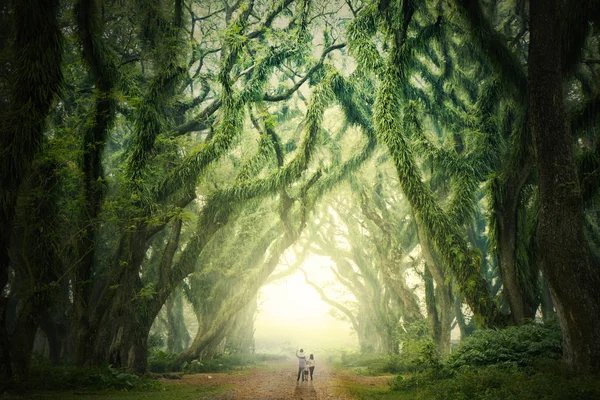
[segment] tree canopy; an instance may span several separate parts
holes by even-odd
[[[159,0],[26,0],[0,3],[0,100],[0,285],[3,289],[0,310],[1,369],[3,378],[18,380],[28,375],[36,333],[44,331],[52,360],[84,365],[110,364],[140,372],[146,372],[150,331],[167,332],[167,349],[178,353],[176,364],[213,357],[221,352],[251,352],[258,291],[266,284],[301,270],[307,253],[330,257],[332,274],[353,300],[341,299],[305,274],[306,282],[355,329],[362,352],[399,353],[404,327],[425,322],[440,354],[450,353],[450,331],[457,325],[463,338],[479,327],[505,327],[536,319],[558,318],[562,333],[564,358],[573,369],[600,371],[600,231],[598,95],[600,91],[600,5],[597,1],[443,0]],[[183,318],[183,304],[189,304],[199,325],[191,337]],[[297,262],[281,270],[282,256],[291,250]]]

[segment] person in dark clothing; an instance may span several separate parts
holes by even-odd
[[[306,357],[305,357],[303,349],[298,350],[300,351],[296,351],[296,356],[298,359],[298,372],[297,383],[300,379],[300,378],[302,374],[302,381],[304,381],[304,377],[303,372],[306,366]]]

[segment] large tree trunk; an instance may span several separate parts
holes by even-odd
[[[61,63],[62,59],[61,33],[57,20],[59,5],[58,0],[30,0],[14,2],[13,12],[5,12],[14,18],[14,38],[13,47],[15,56],[11,68],[10,104],[0,123],[0,214],[0,293],[8,282],[8,272],[10,264],[9,249],[18,191],[32,161],[44,140],[43,134],[45,121],[62,83]],[[0,300],[0,381],[9,379],[11,375],[8,335],[5,328],[6,299],[1,295]]]
[[[517,266],[516,240],[526,240],[518,237],[517,211],[520,192],[529,174],[529,167],[525,166],[519,169],[518,173],[512,174],[508,177],[500,193],[496,193],[497,199],[496,219],[497,223],[497,249],[503,287],[505,295],[511,310],[511,316],[513,323],[518,324],[524,321],[533,319],[535,314],[535,307],[522,292]]]
[[[463,340],[467,337],[471,335],[474,331],[476,327],[474,321],[474,317],[467,323],[464,315],[462,311],[462,307],[463,305],[462,300],[462,296],[458,292],[454,299],[454,306],[457,324],[459,328],[461,335],[461,340]]]
[[[556,314],[554,309],[554,305],[552,301],[552,297],[545,279],[540,277],[541,295],[541,309],[542,317],[545,322],[550,320],[556,317]]]
[[[436,305],[434,282],[428,267],[426,263],[424,272],[425,294],[425,299],[427,314],[427,319],[430,327],[433,340],[437,343],[439,348],[440,342],[440,334],[441,330],[439,318]]]
[[[127,265],[114,281],[119,282],[119,287],[115,289],[116,293],[112,296],[107,295],[98,308],[99,317],[93,326],[95,335],[92,349],[93,354],[89,363],[99,365],[106,362],[141,373],[147,372],[147,340],[152,324],[174,287],[174,283],[169,274],[172,268],[173,258],[178,246],[182,223],[179,218],[173,222],[170,235],[162,255],[159,270],[159,283],[156,289],[157,293],[149,297],[139,295],[144,286],[138,272],[146,251],[147,238],[152,235],[142,226],[137,232],[129,233],[123,237],[120,244],[119,255],[115,263],[115,269],[126,260]]]
[[[431,299],[428,301],[432,304],[427,304],[428,312],[428,317],[432,330],[432,334],[437,344],[440,354],[445,355],[450,353],[450,345],[451,327],[453,316],[453,298],[451,284],[447,282],[446,275],[441,267],[441,261],[435,252],[434,247],[428,237],[422,224],[418,223],[417,228],[419,240],[427,268],[426,273],[426,279],[428,273],[435,282],[436,286],[435,291],[433,288],[433,282],[430,283],[431,287],[428,288],[429,283],[426,281],[426,296],[429,289]],[[435,315],[429,315],[435,311]],[[437,307],[439,304],[439,311]]]
[[[452,291],[450,283],[443,285],[438,285],[436,288],[436,302],[438,306],[438,312],[440,323],[440,332],[438,348],[441,355],[448,355],[451,351],[451,341],[452,322],[454,317]]]
[[[257,297],[256,295],[238,315],[232,331],[227,336],[227,344],[226,348],[232,353],[239,353],[243,354],[248,353],[254,353],[254,322],[257,309]]]
[[[49,354],[50,359],[54,365],[58,365],[60,362],[62,351],[63,343],[60,337],[60,329],[57,323],[52,320],[50,313],[46,311],[47,312],[43,312],[40,321],[40,327],[43,331],[46,337],[48,342]]]
[[[57,296],[58,286],[51,284],[57,282],[62,271],[62,266],[57,255],[55,238],[58,233],[53,229],[57,224],[56,184],[58,179],[56,173],[56,163],[48,156],[41,161],[36,161],[31,173],[21,186],[15,217],[16,222],[11,240],[11,258],[15,277],[11,282],[11,295],[19,301],[18,313],[14,330],[11,334],[10,345],[13,372],[15,380],[22,380],[28,375],[35,336],[38,330],[42,315],[45,315]]]
[[[35,336],[39,326],[39,316],[35,309],[31,298],[24,302],[24,307],[17,318],[15,330],[11,334],[10,344],[13,379],[17,381],[23,381],[27,376],[29,372],[32,352]]]
[[[287,223],[287,232],[274,242],[271,238],[271,231],[277,231],[278,226],[265,234],[265,238],[269,239],[257,245],[247,265],[256,265],[263,262],[254,275],[239,292],[224,300],[221,306],[223,313],[216,319],[207,332],[203,333],[199,331],[191,345],[185,352],[181,354],[175,362],[176,365],[180,365],[184,362],[200,358],[207,348],[218,345],[224,335],[231,327],[232,318],[253,298],[276,268],[283,253],[294,244],[306,225],[306,221],[303,214],[298,229],[293,229],[287,219],[287,213],[291,204],[284,204],[281,219]],[[271,251],[267,259],[262,262],[261,257],[266,251],[270,244]],[[279,229],[284,228],[279,225]]]
[[[120,366],[127,361],[117,357],[111,357],[111,350],[115,347],[114,343],[122,340],[124,332],[123,323],[126,327],[130,322],[136,320],[136,303],[132,304],[132,300],[141,288],[139,269],[146,251],[146,231],[142,226],[137,230],[126,233],[122,236],[113,266],[114,271],[119,271],[108,280],[99,284],[100,295],[92,316],[86,347],[86,365],[101,365],[109,361]]]
[[[12,372],[10,356],[10,351],[9,353],[10,346],[8,334],[5,329],[6,325],[6,314],[8,302],[7,298],[2,296],[0,299],[0,385],[12,377]],[[0,279],[0,284],[2,284],[2,279]],[[2,287],[6,285],[5,281]]]
[[[177,289],[168,299],[165,305],[169,330],[167,333],[167,348],[169,352],[179,353],[188,347],[191,339],[184,320],[183,309],[183,297],[181,289]]]
[[[564,111],[561,70],[561,59],[560,0],[530,0],[530,30],[531,39],[529,51],[529,121],[536,153],[541,204],[537,236],[539,250],[545,275],[553,298],[562,332],[564,360],[575,370],[600,370],[600,274],[600,270],[592,265],[587,254],[584,232],[584,220],[582,198],[573,153],[573,140],[568,129]]]
[[[73,288],[75,324],[77,333],[75,363],[82,366],[88,358],[91,329],[90,324],[91,280],[96,251],[96,220],[101,208],[104,195],[102,180],[103,175],[101,162],[106,137],[114,116],[114,103],[112,91],[114,84],[115,68],[108,60],[101,38],[99,8],[94,0],[79,0],[76,7],[78,31],[82,46],[83,56],[95,84],[95,96],[92,115],[83,132],[83,192],[84,206],[82,210],[81,221],[82,236],[78,248],[78,259]]]

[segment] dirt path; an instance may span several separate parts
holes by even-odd
[[[291,361],[283,363],[272,363],[252,369],[244,373],[194,374],[185,376],[177,384],[186,385],[232,387],[227,391],[217,396],[203,397],[204,400],[281,400],[294,399],[311,400],[315,399],[340,400],[352,400],[344,391],[344,384],[348,382],[355,382],[365,386],[386,386],[390,377],[369,377],[346,374],[337,372],[326,365],[320,364],[315,368],[313,381],[303,382],[296,382],[297,373],[296,364]]]

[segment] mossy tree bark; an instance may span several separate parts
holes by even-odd
[[[422,226],[418,223],[418,234],[423,256],[426,263],[425,270],[426,298],[427,317],[430,323],[432,334],[441,355],[446,355],[450,353],[450,342],[452,325],[452,321],[454,316],[453,305],[453,296],[451,283],[447,278],[440,261]],[[435,289],[433,284],[435,281]]]
[[[44,140],[44,128],[47,117],[62,85],[62,36],[57,19],[59,8],[59,2],[55,0],[47,1],[29,0],[14,3],[11,7],[14,32],[13,53],[8,104],[0,116],[0,213],[0,290],[4,290],[9,278],[10,257],[9,252],[19,188]],[[11,373],[9,349],[10,345],[5,322],[7,299],[1,295],[0,300],[0,380],[10,379]]]
[[[187,329],[184,318],[183,307],[183,296],[182,291],[179,287],[171,294],[166,303],[167,322],[168,326],[166,346],[168,351],[177,353],[181,352],[189,346],[191,338]]]
[[[600,370],[600,313],[600,270],[590,262],[585,243],[582,197],[573,154],[573,139],[567,127],[563,101],[561,60],[563,55],[561,47],[561,11],[565,4],[557,0],[530,0],[530,26],[531,38],[528,61],[529,68],[528,79],[530,124],[537,162],[541,206],[537,236],[538,245],[544,271],[555,305],[562,332],[564,359],[575,370]]]
[[[13,378],[18,381],[23,381],[29,372],[34,341],[42,317],[53,304],[59,291],[58,281],[63,269],[57,253],[57,207],[57,162],[49,157],[45,157],[35,161],[31,173],[21,186],[17,206],[16,221],[11,242],[11,259],[15,277],[11,282],[12,292],[18,295],[18,309],[17,316],[11,336],[11,355]]]
[[[98,217],[104,197],[105,190],[103,181],[102,156],[107,136],[114,118],[115,104],[113,91],[116,77],[116,69],[102,41],[100,6],[93,0],[80,0],[76,5],[76,14],[80,40],[82,45],[84,59],[89,69],[91,78],[94,83],[95,91],[90,121],[83,126],[83,158],[82,163],[83,181],[82,196],[84,200],[80,219],[82,235],[77,250],[78,265],[76,266],[73,292],[76,339],[75,363],[82,366],[88,358],[92,339],[90,330],[91,282],[97,246],[96,239]]]
[[[503,289],[511,311],[511,316],[513,323],[517,324],[532,320],[535,315],[537,305],[532,301],[531,296],[527,296],[526,291],[521,287],[526,283],[521,281],[523,274],[519,274],[517,260],[517,240],[527,241],[525,237],[518,237],[518,215],[519,199],[523,187],[531,172],[530,166],[524,166],[507,178],[500,193],[493,194],[499,197],[496,201],[494,210],[497,227],[497,247],[498,261],[500,265]]]

